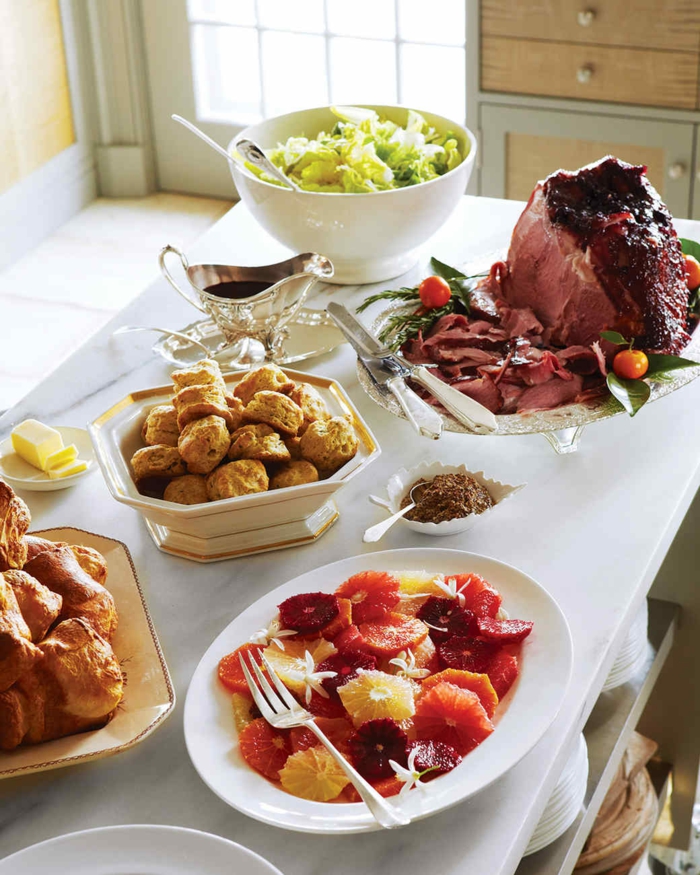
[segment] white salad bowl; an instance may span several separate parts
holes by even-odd
[[[402,500],[412,485],[420,479],[430,480],[440,474],[465,474],[472,477],[487,489],[493,500],[493,506],[480,514],[472,514],[438,523],[425,523],[401,518],[400,524],[420,534],[435,536],[448,536],[461,533],[470,529],[480,521],[491,516],[504,501],[524,488],[525,484],[514,486],[487,478],[484,472],[471,472],[464,464],[456,466],[446,465],[440,462],[424,462],[409,469],[401,468],[388,480],[387,487],[388,502],[373,497],[373,503],[383,507],[393,515],[400,509]]]
[[[457,167],[436,179],[400,189],[365,193],[336,193],[297,191],[267,182],[257,177],[237,161],[231,161],[232,174],[239,194],[255,218],[270,235],[296,252],[311,251],[321,253],[332,261],[335,269],[332,283],[353,284],[377,282],[398,276],[410,269],[418,261],[420,247],[446,222],[465,192],[475,162],[477,143],[475,136],[463,125],[439,115],[417,110],[440,133],[454,132],[464,159]],[[319,107],[278,116],[248,127],[232,140],[227,150],[235,154],[237,139],[247,138],[254,141],[266,151],[275,148],[292,136],[314,138],[320,131],[330,131],[338,120],[329,107]],[[366,107],[400,125],[406,124],[406,107],[373,105]]]
[[[330,477],[311,483],[192,505],[183,505],[140,494],[133,479],[129,460],[142,445],[141,427],[151,407],[168,402],[173,393],[172,385],[137,391],[124,398],[88,426],[99,464],[113,498],[137,510],[144,516],[149,533],[160,550],[199,562],[210,562],[311,543],[327,531],[340,516],[332,496],[379,455],[380,450],[376,440],[341,386],[329,378],[283,369],[292,380],[311,384],[318,390],[332,414],[349,417],[359,441],[357,454]],[[238,372],[223,377],[231,389],[246,374]]]

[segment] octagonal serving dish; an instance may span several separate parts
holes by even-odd
[[[152,406],[167,403],[173,392],[172,385],[137,391],[122,399],[88,426],[100,467],[111,494],[118,501],[136,509],[142,514],[152,538],[160,550],[201,562],[208,562],[300,545],[314,541],[329,529],[340,516],[332,496],[380,455],[380,449],[375,438],[339,383],[325,377],[283,369],[294,382],[306,382],[318,390],[333,415],[344,415],[350,418],[359,441],[357,455],[327,479],[306,484],[194,505],[182,505],[142,495],[131,477],[130,458],[142,446],[141,431],[142,424]],[[227,374],[223,379],[232,389],[245,374]]]

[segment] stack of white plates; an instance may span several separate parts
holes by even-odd
[[[535,853],[553,842],[569,828],[576,818],[583,804],[587,785],[588,773],[588,764],[587,747],[583,734],[581,734],[552,794],[526,849],[525,856]]]
[[[648,641],[648,608],[647,601],[645,598],[641,607],[623,643],[602,689],[605,692],[625,684],[641,670],[647,659]]]

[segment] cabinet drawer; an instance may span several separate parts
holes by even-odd
[[[632,5],[629,0],[502,0],[481,0],[481,31],[483,35],[502,36],[603,45],[610,45],[694,52],[700,51],[700,3],[696,0],[635,0]]]
[[[579,45],[575,44],[483,36],[481,44],[481,86],[483,90],[652,106],[695,109],[698,97],[698,56],[690,53]]]

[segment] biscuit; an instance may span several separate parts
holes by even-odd
[[[303,414],[301,408],[287,396],[277,392],[264,390],[257,393],[243,411],[243,422],[248,423],[265,423],[286,436],[295,436],[303,422]]]
[[[302,425],[299,430],[300,434],[304,432],[312,422],[329,419],[331,415],[320,393],[312,386],[308,384],[302,383],[296,385],[289,396],[301,409],[304,417]]]
[[[321,476],[328,476],[354,457],[359,447],[359,442],[350,423],[344,417],[338,416],[330,419],[311,423],[301,438],[300,447],[302,457],[316,466]]]
[[[171,377],[177,391],[189,386],[198,385],[205,385],[209,384],[218,386],[223,391],[227,390],[218,364],[215,360],[203,359],[187,368],[173,371]]]
[[[145,443],[151,446],[162,445],[173,447],[177,446],[179,434],[176,411],[173,405],[157,405],[151,409],[144,422],[142,429],[142,437]]]
[[[295,461],[301,459],[300,438],[298,437],[292,437],[284,440],[285,445],[289,451],[291,460]]]
[[[173,398],[173,403],[177,413],[177,421],[180,432],[192,421],[211,415],[219,416],[223,418],[228,428],[232,430],[236,423],[232,412],[227,405],[223,390],[218,386],[213,384],[190,385],[180,390]]]
[[[316,468],[312,463],[305,460],[300,460],[296,461],[292,461],[280,467],[270,479],[269,489],[276,489],[294,486],[315,482],[319,480],[319,474]]]
[[[265,491],[268,489],[269,481],[264,465],[259,460],[237,460],[221,466],[209,474],[206,481],[207,492],[209,499],[213,501]]]
[[[267,364],[248,372],[235,388],[234,393],[247,406],[255,394],[261,391],[274,391],[287,394],[294,388],[295,384],[279,367],[273,364]]]
[[[139,449],[130,460],[137,481],[153,477],[159,478],[180,476],[186,473],[185,463],[180,456],[177,448],[160,445]]]
[[[227,391],[224,396],[227,405],[232,416],[233,424],[229,427],[231,431],[239,428],[242,422],[242,413],[245,406],[242,401]]]
[[[205,477],[197,474],[188,474],[173,479],[166,488],[164,494],[164,500],[186,505],[190,505],[209,502]]]
[[[219,416],[211,415],[193,421],[186,425],[179,437],[178,449],[182,459],[186,462],[188,473],[193,474],[207,474],[215,468],[226,455],[230,445],[230,435],[225,421]]]
[[[268,435],[258,436],[251,432],[243,432],[232,442],[228,454],[229,459],[255,459],[265,462],[288,462],[291,458],[290,453],[278,433],[274,432]]]

